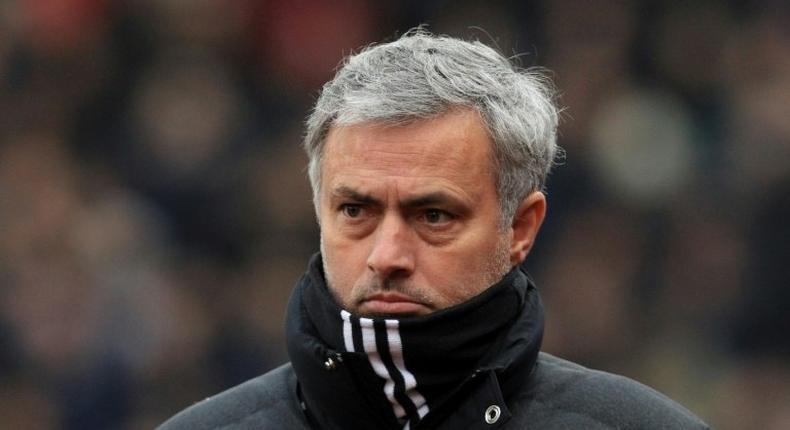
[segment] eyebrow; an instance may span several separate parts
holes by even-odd
[[[371,195],[360,192],[348,186],[342,185],[332,190],[332,195],[333,197],[350,199],[361,203],[373,205],[377,205],[381,206],[382,202]]]
[[[458,200],[445,192],[437,191],[407,199],[398,205],[403,208],[416,208],[437,205],[456,205]],[[332,191],[332,196],[335,197],[351,199],[360,203],[379,206],[383,206],[383,202],[369,194],[363,193],[355,189],[345,185],[340,185]]]
[[[427,194],[408,199],[402,202],[400,206],[408,208],[422,207],[449,204],[458,200],[443,192],[432,192]]]

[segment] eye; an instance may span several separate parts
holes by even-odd
[[[442,210],[436,209],[429,209],[424,212],[424,220],[429,224],[440,224],[448,222],[452,220],[452,215]]]
[[[341,206],[341,210],[346,217],[352,218],[356,218],[360,217],[362,213],[362,209],[361,205],[355,204],[345,204]]]

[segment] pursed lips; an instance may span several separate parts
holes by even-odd
[[[371,295],[362,300],[359,307],[362,314],[387,314],[391,315],[402,314],[424,314],[431,311],[431,307],[424,303],[407,295],[396,292],[380,292]]]

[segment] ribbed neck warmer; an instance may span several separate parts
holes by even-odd
[[[321,428],[369,428],[373,422],[380,428],[419,428],[426,422],[435,422],[450,411],[453,404],[478,373],[492,369],[499,374],[516,371],[515,365],[533,366],[542,334],[542,307],[536,291],[523,271],[517,268],[508,273],[502,280],[468,301],[428,315],[396,319],[360,317],[341,308],[334,299],[325,282],[320,257],[315,255],[307,272],[296,286],[289,305],[287,323],[288,350],[301,387],[300,392],[308,414]]]

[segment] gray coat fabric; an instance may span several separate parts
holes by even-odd
[[[501,420],[490,428],[503,429],[708,429],[707,425],[686,409],[654,390],[627,378],[589,369],[545,353],[540,353],[533,372],[526,377],[520,389],[504,401],[509,412],[506,420]],[[160,430],[257,429],[312,429],[297,397],[297,379],[290,364],[286,364],[268,373],[194,405],[172,418],[161,426]],[[486,423],[486,410],[482,409],[470,416],[478,416],[481,423]],[[468,426],[456,423],[454,428],[476,427],[478,423],[472,423]]]

